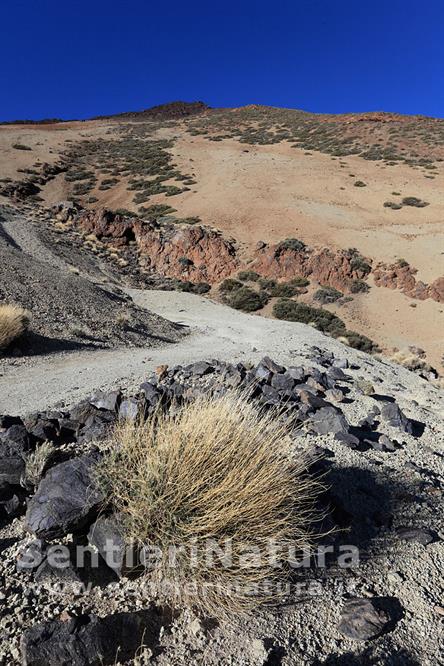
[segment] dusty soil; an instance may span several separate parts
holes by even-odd
[[[129,124],[139,136],[175,139],[170,151],[178,170],[191,174],[196,182],[186,192],[170,197],[160,194],[151,195],[149,204],[163,203],[174,207],[178,217],[198,216],[203,222],[240,241],[240,256],[247,256],[258,241],[275,242],[288,237],[299,238],[311,246],[325,246],[337,249],[354,247],[374,261],[392,262],[402,258],[418,269],[417,279],[429,283],[444,274],[444,199],[442,195],[444,177],[443,162],[413,166],[402,161],[389,166],[387,160],[369,160],[357,155],[334,156],[318,151],[295,147],[287,140],[269,145],[245,144],[231,137],[215,141],[208,139],[218,131],[210,111],[199,120],[160,123]],[[372,286],[370,293],[355,298],[340,314],[351,328],[374,339],[387,353],[413,345],[424,349],[429,363],[442,372],[442,304],[431,301],[416,301],[416,309],[402,293]],[[119,139],[119,121],[103,120],[47,126],[0,126],[0,176],[23,178],[17,168],[31,167],[36,160],[53,162],[78,141],[94,138]],[[339,136],[358,134],[363,145],[374,140],[387,145],[390,141],[390,121],[396,121],[397,150],[408,156],[416,153],[426,159],[428,134],[434,127],[433,120],[385,116],[378,123],[371,113],[368,117],[343,116],[337,130]],[[138,210],[133,200],[135,192],[127,190],[129,177],[123,174],[109,190],[100,190],[97,185],[90,193],[98,201],[87,205]],[[72,188],[61,173],[46,184],[40,194],[47,205],[68,197]],[[405,205],[399,211],[383,207],[385,201],[399,202],[406,196],[414,196],[429,203],[424,209]],[[206,119],[213,123],[207,135],[193,135],[187,130]],[[235,111],[223,120],[233,135],[242,110]],[[436,135],[434,159],[442,153],[441,139]],[[29,145],[33,151],[12,149],[14,142]],[[365,182],[365,187],[355,187],[357,181]]]
[[[134,305],[130,297],[121,291],[109,273],[103,272],[98,264],[92,261],[81,263],[82,275],[77,265],[75,252],[64,258],[57,245],[51,247],[43,226],[33,223],[32,218],[3,207],[0,211],[0,301],[18,304],[31,312],[31,329],[16,345],[5,352],[9,357],[25,360],[29,355],[42,354],[95,347],[113,347],[117,345],[136,346],[154,346],[162,342],[172,342],[180,338],[182,334],[178,327]]]
[[[286,604],[275,610],[263,610],[247,620],[233,621],[232,626],[210,622],[188,611],[176,613],[161,634],[161,651],[153,661],[143,650],[135,664],[228,666],[236,664],[247,666],[293,665],[318,666],[373,664],[377,666],[433,666],[440,661],[440,630],[442,619],[443,526],[440,505],[444,469],[442,463],[443,450],[442,396],[435,387],[400,367],[350,349],[309,327],[240,313],[198,296],[173,292],[137,291],[130,292],[138,305],[192,327],[191,334],[181,342],[161,350],[137,351],[95,351],[44,362],[38,359],[28,368],[6,367],[0,380],[1,412],[27,412],[56,404],[62,395],[69,404],[100,386],[115,386],[123,380],[131,391],[160,363],[176,364],[214,357],[255,362],[266,353],[282,363],[312,365],[312,345],[334,352],[336,358],[346,358],[356,369],[347,368],[349,399],[340,406],[352,424],[365,417],[381,396],[392,396],[408,416],[426,425],[420,440],[384,425],[384,432],[403,443],[394,453],[352,451],[328,435],[299,437],[297,446],[307,450],[315,446],[327,447],[333,463],[332,483],[365,532],[369,513],[379,516],[380,527],[371,538],[359,541],[360,564],[345,571],[335,567],[298,574],[300,585]],[[126,579],[76,596],[55,590],[51,585],[35,585],[25,594],[19,593],[28,582],[15,572],[15,557],[29,537],[24,534],[20,518],[1,530],[2,572],[13,606],[3,619],[11,640],[3,651],[11,664],[19,663],[18,640],[23,629],[16,617],[26,626],[40,619],[58,617],[63,610],[96,612],[103,616],[118,611],[146,608],[149,601],[140,586]],[[348,598],[376,596],[396,600],[401,610],[394,628],[371,641],[359,641],[344,637],[339,630],[340,614]],[[397,531],[404,526],[430,529],[437,534],[436,541],[427,545],[401,539]],[[360,379],[372,383],[377,393],[366,396],[356,389]],[[12,394],[5,398],[5,387],[12,387]],[[348,534],[344,532],[341,543],[347,542]]]

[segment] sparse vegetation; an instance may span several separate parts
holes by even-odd
[[[343,296],[342,292],[332,287],[328,286],[323,286],[315,292],[313,298],[323,304],[332,303],[336,302]]]
[[[258,273],[254,271],[244,270],[245,271],[240,271],[237,276],[240,281],[245,282],[254,282],[258,281],[260,277]]]
[[[298,239],[293,238],[289,238],[282,241],[277,245],[276,250],[278,254],[282,251],[287,250],[292,250],[296,252],[300,252],[305,250],[306,246],[304,242]]]
[[[43,474],[48,463],[55,453],[56,449],[52,442],[46,441],[41,444],[36,446],[35,450],[33,452],[29,453],[26,459],[25,472],[25,476],[24,480],[27,485],[29,484],[35,487],[37,486]]]
[[[0,350],[6,349],[13,341],[17,339],[28,329],[30,321],[30,315],[28,311],[18,306],[9,304],[0,304]]]
[[[404,197],[402,200],[402,204],[406,206],[419,207],[425,207],[429,205],[429,203],[422,200],[416,197]]]
[[[353,331],[348,331],[344,322],[336,315],[326,310],[319,308],[314,308],[305,304],[287,299],[280,299],[275,304],[273,308],[273,314],[276,318],[280,319],[308,324],[313,326],[323,332],[331,335],[336,338],[340,338],[345,343],[354,348],[369,352],[377,351],[378,347],[374,342],[367,337]]]
[[[366,183],[360,180],[358,180],[354,182],[354,186],[357,187],[366,187]]]
[[[224,296],[224,301],[233,308],[247,312],[252,312],[260,309],[266,305],[269,299],[268,294],[264,291],[255,291],[246,286],[242,286],[237,288],[228,293]]]
[[[227,278],[221,283],[219,287],[219,291],[223,293],[229,293],[239,289],[243,287],[242,283],[239,281],[231,278]]]
[[[355,294],[358,293],[366,293],[370,290],[370,286],[364,280],[356,279],[354,280],[353,280],[350,286],[350,291]]]
[[[279,418],[277,412],[260,412],[242,396],[229,394],[222,398],[202,397],[175,410],[165,413],[159,411],[144,423],[121,422],[113,433],[109,449],[98,470],[99,481],[107,494],[109,504],[121,517],[124,536],[128,542],[155,546],[159,555],[150,571],[145,573],[151,584],[158,586],[159,595],[175,605],[190,605],[207,615],[217,618],[232,618],[234,614],[249,612],[261,604],[270,601],[269,583],[285,582],[291,569],[287,566],[274,566],[268,557],[261,557],[259,566],[257,554],[265,554],[271,539],[275,545],[276,561],[284,564],[291,544],[297,553],[311,544],[311,525],[316,516],[315,501],[322,488],[320,483],[307,474],[305,457],[291,458],[289,434],[292,420]],[[230,567],[218,554],[208,560],[208,543],[225,552],[229,541],[231,553]],[[170,565],[171,547],[182,546],[176,551],[174,565]],[[245,552],[255,552],[254,562]],[[250,594],[253,583],[258,587],[254,594]]]
[[[11,146],[14,148],[14,149],[24,151],[31,151],[32,149],[31,147],[24,144],[16,143]]]

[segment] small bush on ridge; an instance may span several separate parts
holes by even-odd
[[[8,304],[0,305],[0,350],[6,349],[13,341],[21,336],[28,328],[30,321],[30,315],[28,311],[18,306]]]

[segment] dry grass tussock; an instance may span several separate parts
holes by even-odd
[[[30,315],[28,311],[18,306],[7,304],[0,305],[0,350],[7,348],[12,342],[25,332],[29,325],[30,319]]]
[[[291,574],[288,559],[289,547],[298,553],[312,543],[311,527],[316,516],[315,503],[322,488],[321,482],[308,474],[306,460],[292,456],[289,432],[291,421],[273,412],[260,412],[244,395],[230,394],[221,398],[203,397],[167,413],[159,412],[143,423],[120,422],[113,434],[110,451],[99,468],[100,482],[105,485],[111,505],[122,514],[125,537],[140,544],[153,544],[163,552],[153,570],[146,574],[157,593],[173,603],[190,605],[214,617],[228,619],[247,612],[266,602],[275,601],[283,594],[276,585],[287,582]],[[217,544],[227,553],[227,539],[231,545],[230,566],[221,558],[207,559],[208,543]],[[264,555],[271,541],[275,543],[277,567]],[[168,547],[184,546],[176,555],[173,567],[168,557]],[[259,557],[245,557],[246,553],[256,553]],[[253,595],[250,586],[257,586]]]

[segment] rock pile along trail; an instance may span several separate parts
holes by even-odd
[[[190,329],[189,335],[179,342],[152,349],[143,348],[85,351],[34,359],[30,365],[14,365],[4,363],[0,380],[0,413],[23,413],[53,406],[61,401],[70,404],[99,388],[109,388],[117,386],[134,387],[159,365],[184,364],[211,357],[231,361],[257,361],[266,354],[271,355],[280,363],[292,363],[302,360],[311,346],[316,345],[350,359],[362,362],[373,372],[381,372],[387,385],[397,386],[401,381],[411,388],[419,401],[435,391],[426,382],[396,365],[377,360],[347,347],[310,327],[300,324],[267,319],[253,315],[244,314],[200,296],[175,292],[140,290],[129,290],[135,303]]]

